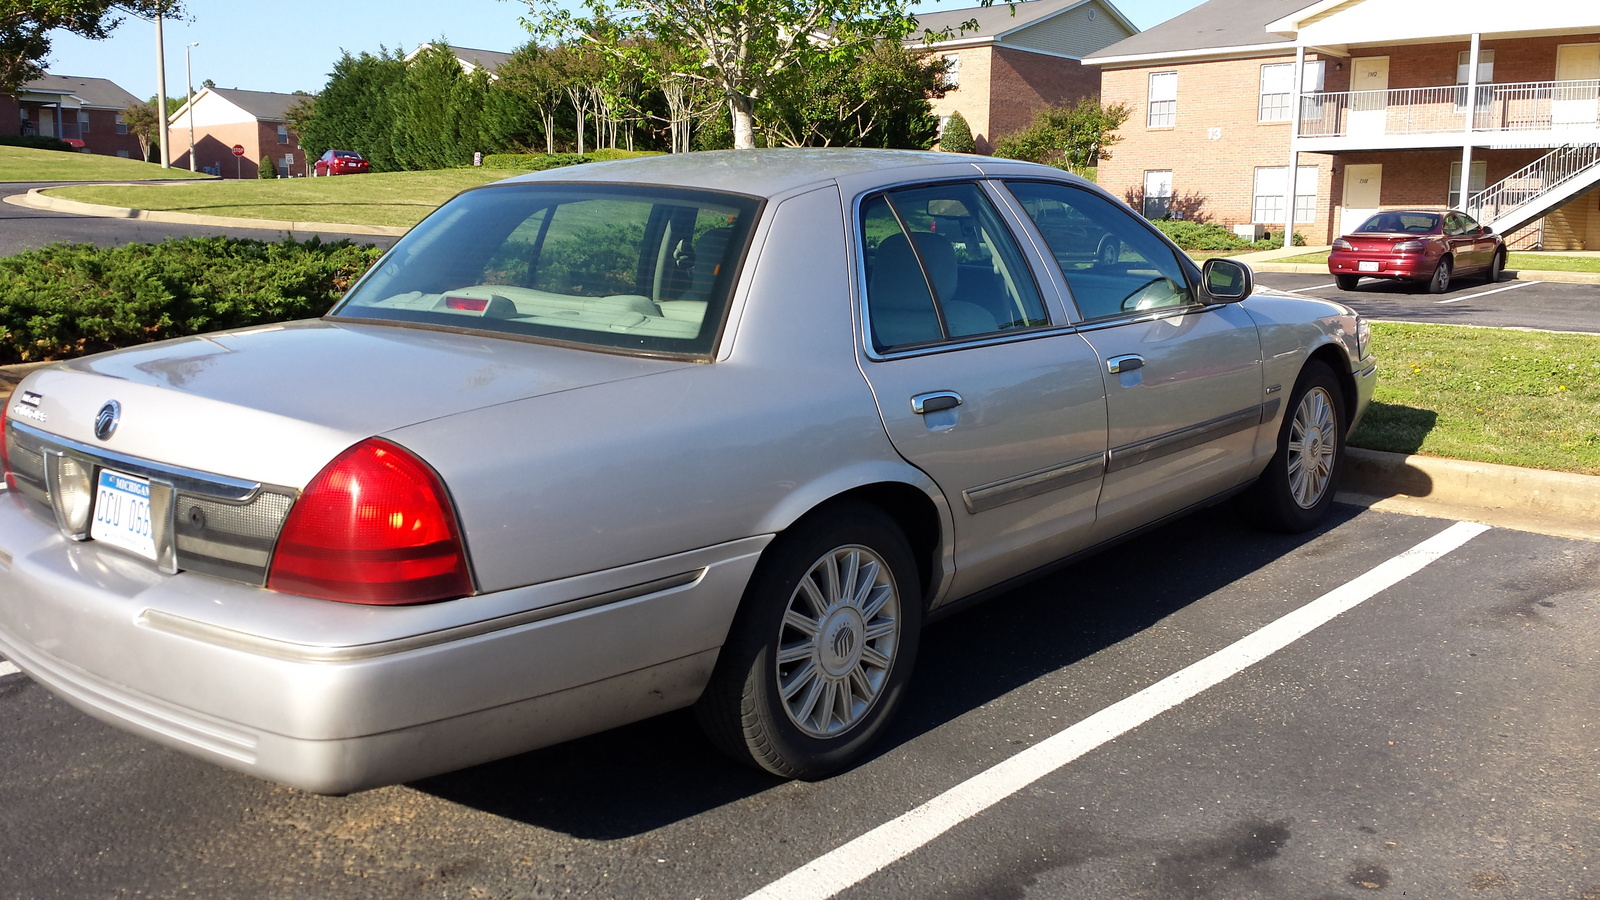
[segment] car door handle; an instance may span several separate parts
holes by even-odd
[[[1107,359],[1107,369],[1110,374],[1119,374],[1125,372],[1130,372],[1142,368],[1145,362],[1142,356],[1136,355],[1126,355]]]
[[[914,413],[920,415],[956,408],[962,404],[963,400],[959,394],[951,391],[937,391],[917,395],[911,398],[911,406]]]

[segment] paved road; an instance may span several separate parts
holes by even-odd
[[[781,783],[722,762],[682,713],[424,782],[339,798],[307,796],[192,760],[87,719],[19,674],[0,676],[0,897],[589,897],[738,898],[752,893],[953,788],[992,805],[880,868],[872,856],[888,837],[826,858],[866,874],[842,898],[1107,898],[1170,900],[1395,897],[1590,900],[1600,895],[1600,823],[1594,814],[1600,758],[1600,545],[1519,533],[1341,507],[1325,532],[1293,538],[1261,535],[1239,526],[1227,508],[1202,513],[930,628],[909,705],[878,756],[858,769],[819,783]],[[1370,593],[1371,598],[1203,692],[1057,767],[1012,794],[989,795],[968,780],[1027,752],[1092,715],[1135,724],[1139,692],[1299,611]],[[1387,587],[1358,576],[1443,533],[1471,540]],[[916,823],[891,826],[890,838],[915,833]]]
[[[60,242],[89,243],[107,247],[131,243],[155,243],[173,237],[228,235],[263,240],[280,240],[289,233],[283,230],[181,225],[147,222],[142,220],[89,217],[26,208],[0,202],[0,256],[6,256]],[[366,235],[347,235],[324,232],[318,234],[324,240],[347,240],[388,248],[398,238]],[[0,197],[27,192],[31,188],[51,186],[43,183],[14,183],[0,183]],[[295,232],[293,236],[304,241],[313,233]]]
[[[1443,295],[1425,294],[1399,282],[1364,280],[1355,291],[1340,291],[1329,275],[1261,273],[1256,278],[1261,285],[1344,302],[1371,318],[1413,322],[1530,328],[1563,331],[1600,332],[1600,285],[1538,282],[1529,274],[1529,280],[1505,281],[1492,285],[1465,279]]]

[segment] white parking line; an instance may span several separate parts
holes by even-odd
[[[1267,657],[1380,592],[1400,582],[1489,528],[1475,523],[1456,523],[1437,535],[1223,649],[1082,720],[1063,731],[960,784],[907,813],[856,838],[750,895],[746,900],[826,900],[924,846],[947,831],[1070,762]]]
[[[1285,291],[1287,293],[1298,293],[1315,290],[1318,290],[1330,287],[1335,287],[1337,283],[1330,283],[1326,284],[1318,285]]]
[[[0,677],[15,674],[19,674],[20,670],[13,664],[8,661],[0,660]]]
[[[1535,285],[1544,283],[1540,281],[1530,281],[1526,282],[1521,282],[1503,287],[1493,289],[1474,294],[1444,300],[1436,301],[1436,304],[1446,304],[1460,302],[1467,299],[1473,299],[1497,293]]]

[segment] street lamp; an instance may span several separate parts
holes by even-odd
[[[157,57],[157,107],[160,120],[160,164],[163,169],[170,168],[170,132],[167,114],[164,54],[163,20],[162,9],[158,8],[154,17]]]
[[[198,172],[194,149],[194,136],[193,107],[194,95],[192,87],[192,73],[190,52],[193,47],[198,46],[199,41],[187,43],[185,50],[186,87],[188,96],[187,102],[189,133],[189,159],[191,172]]]

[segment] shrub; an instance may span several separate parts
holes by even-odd
[[[607,161],[661,155],[665,155],[664,151],[629,150],[618,148],[594,148],[587,154],[588,158],[597,161]]]
[[[483,159],[483,168],[525,171],[540,171],[592,161],[592,157],[566,153],[547,154],[542,153],[529,154],[488,154]]]
[[[15,146],[28,148],[72,152],[76,152],[76,148],[65,141],[52,136],[30,135],[5,135],[0,137],[0,146]]]
[[[940,137],[939,144],[940,149],[947,152],[960,153],[973,153],[976,149],[975,142],[969,124],[958,110],[950,116]]]
[[[1252,242],[1246,241],[1224,226],[1184,220],[1158,219],[1151,223],[1174,241],[1182,249],[1192,251],[1254,251],[1282,248],[1282,232],[1269,233],[1263,239]],[[1306,242],[1305,236],[1297,231],[1292,238],[1295,246],[1304,246]]]
[[[264,155],[259,164],[257,178],[263,180],[275,179],[278,177],[276,164],[270,155]]]
[[[382,253],[377,248],[344,241],[324,243],[319,240],[268,242],[221,237],[172,239],[159,244],[134,244],[104,249],[86,244],[58,244],[0,259],[0,364],[59,359],[156,340],[322,315]]]

